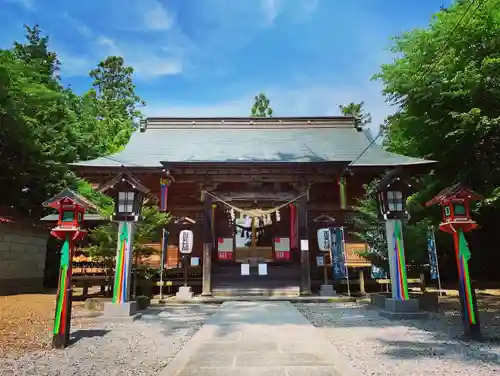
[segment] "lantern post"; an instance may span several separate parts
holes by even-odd
[[[318,230],[317,235],[318,246],[319,250],[325,253],[323,257],[324,257],[323,267],[324,275],[324,283],[320,286],[320,290],[319,292],[320,296],[335,296],[336,292],[333,285],[328,284],[327,264],[326,259],[326,254],[330,253],[330,259],[334,262],[332,254],[333,250],[332,237],[332,233],[330,228],[326,227]]]
[[[190,256],[192,251],[193,245],[193,231],[186,228],[180,232],[179,237],[179,249],[182,256],[182,261],[184,268],[184,285],[180,287],[176,295],[177,299],[185,300],[193,298],[193,294],[189,285],[188,287],[188,269],[190,261]]]
[[[136,302],[130,300],[131,271],[133,259],[133,250],[134,224],[139,220],[142,208],[143,200],[150,193],[149,189],[144,186],[129,173],[124,172],[119,174],[110,181],[102,185],[97,191],[107,194],[114,198],[115,202],[114,211],[111,220],[118,223],[118,229],[117,250],[115,268],[115,273],[113,287],[113,297],[111,302],[104,305],[104,316],[111,317],[133,316],[136,312]]]
[[[478,311],[477,300],[470,276],[468,263],[471,258],[471,254],[466,240],[464,234],[476,228],[478,224],[470,217],[470,202],[483,199],[471,190],[458,184],[443,190],[431,200],[426,203],[426,206],[439,205],[442,211],[442,220],[439,229],[452,235],[454,240],[455,251],[459,281],[458,279],[460,303],[465,336],[467,339],[480,340],[482,339],[480,328],[480,323]]]
[[[385,221],[388,256],[390,272],[391,287],[392,299],[402,301],[410,300],[408,290],[403,238],[402,227],[402,221],[410,217],[405,206],[408,195],[412,190],[412,186],[402,178],[399,169],[395,169],[388,174],[379,181],[376,187],[379,210],[379,217]]]
[[[59,194],[44,202],[42,206],[52,208],[58,210],[59,214],[57,226],[51,230],[51,235],[59,239],[64,241],[61,252],[58,286],[56,301],[56,308],[53,329],[53,335],[52,344],[53,348],[61,349],[67,347],[69,343],[69,339],[71,323],[72,293],[72,261],[75,242],[82,239],[86,235],[86,231],[82,228],[85,211],[90,208],[97,209],[97,207],[82,196],[77,194],[70,189],[63,189]]]

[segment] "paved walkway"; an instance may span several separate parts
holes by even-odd
[[[295,376],[348,376],[354,374],[324,335],[304,318],[290,302],[278,301],[280,302],[225,302],[176,356],[169,366],[162,371],[161,376]]]

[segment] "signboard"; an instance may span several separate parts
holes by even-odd
[[[325,261],[324,256],[316,256],[316,260],[317,266],[323,266],[325,265]]]
[[[300,246],[302,251],[309,251],[309,243],[308,239],[302,239],[300,242]]]
[[[193,232],[190,230],[182,230],[179,235],[179,250],[181,254],[189,254],[192,252],[193,244]]]
[[[259,263],[258,266],[258,274],[261,275],[267,275],[267,264],[265,263]]]
[[[191,257],[191,266],[198,266],[200,265],[199,260],[200,262],[200,258],[198,257]]]
[[[331,242],[330,237],[331,239],[331,233],[329,228],[322,228],[317,231],[317,233],[318,247],[320,251],[327,252],[331,250]]]
[[[233,256],[233,238],[219,238],[218,241],[218,259],[221,260],[232,260]]]
[[[251,265],[242,263],[241,266],[241,275],[249,275],[250,273],[250,266]]]
[[[274,239],[275,245],[275,255],[277,260],[290,260],[290,239],[288,238],[278,238],[278,237]]]

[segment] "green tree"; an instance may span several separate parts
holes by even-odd
[[[136,93],[133,81],[133,68],[125,65],[123,57],[111,56],[99,63],[97,67],[90,72],[90,76],[93,80],[93,87],[83,100],[87,105],[87,110],[90,111],[89,116],[95,116],[97,120],[96,127],[107,142],[105,146],[108,152],[113,152],[117,151],[127,143],[132,133],[136,128],[137,122],[142,117],[142,113],[138,109],[139,105],[144,107],[145,103]]]
[[[390,102],[403,104],[402,109],[397,115],[389,118],[386,129],[385,145],[389,150],[417,157],[423,157],[439,161],[435,166],[435,172],[426,186],[427,198],[446,186],[458,181],[468,185],[485,194],[489,205],[497,205],[500,201],[500,160],[497,156],[500,145],[500,109],[498,102],[500,91],[500,57],[498,37],[500,30],[500,0],[490,0],[469,7],[471,1],[457,1],[445,11],[435,14],[428,28],[412,30],[395,38],[391,49],[400,56],[393,63],[384,65],[375,77],[384,83],[383,93]]]
[[[374,265],[380,267],[389,272],[387,241],[385,227],[385,222],[379,218],[379,214],[378,204],[375,198],[374,187],[376,180],[365,186],[365,195],[358,200],[358,204],[355,208],[356,212],[354,219],[354,226],[355,230],[350,233],[368,245],[368,251],[358,251],[357,253],[368,260]],[[427,230],[430,223],[426,218],[417,221],[411,218],[403,224],[403,234],[405,254],[407,265],[418,267],[425,263],[427,259]],[[411,211],[415,205],[413,196],[407,200],[407,206]]]
[[[371,123],[371,114],[365,111],[364,107],[364,103],[363,101],[359,103],[350,102],[350,103],[346,105],[339,105],[339,109],[344,116],[352,116],[356,118],[359,123],[359,125],[364,126]]]
[[[415,197],[415,218],[421,219],[427,216],[436,224],[441,216],[437,209],[424,209],[422,204],[444,188],[458,182],[468,186],[485,196],[485,200],[475,207],[475,218],[481,227],[469,236],[474,242],[473,246],[478,257],[473,257],[472,269],[477,268],[485,278],[488,272],[492,278],[498,276],[492,265],[497,265],[496,252],[498,238],[496,225],[500,203],[500,160],[497,155],[500,148],[500,107],[497,102],[500,95],[500,46],[498,36],[500,32],[500,0],[476,1],[473,5],[471,0],[462,0],[435,14],[426,28],[411,30],[395,37],[391,47],[396,56],[392,63],[383,65],[380,72],[373,77],[384,84],[383,92],[388,102],[400,106],[400,111],[388,118],[385,129],[384,147],[389,151],[438,161],[430,174],[424,176],[420,185],[421,190]],[[450,240],[441,250],[441,254],[453,256]]]
[[[84,189],[80,193],[95,197],[88,185],[75,177],[68,164],[81,160],[87,160],[112,153],[125,145],[135,127],[136,121],[141,115],[135,107],[143,102],[136,96],[132,76],[132,68],[124,66],[122,58],[112,57],[100,63],[92,73],[94,88],[81,97],[68,88],[64,88],[59,82],[58,73],[60,64],[56,52],[50,51],[48,37],[42,36],[39,26],[26,26],[26,41],[15,42],[11,50],[0,50],[0,171],[0,182],[2,189],[0,204],[16,207],[18,211],[38,216],[42,214],[42,202],[63,188]]]
[[[261,93],[254,97],[254,103],[251,109],[251,113],[250,116],[253,117],[272,117],[273,111],[271,107],[270,106],[270,101],[264,93]]]
[[[157,206],[144,206],[142,210],[141,220],[135,224],[134,233],[133,251],[135,259],[152,254],[156,251],[147,245],[159,241],[161,237],[161,229],[165,227],[170,221],[170,215],[159,212]],[[106,265],[110,268],[114,268],[114,257],[116,256],[118,231],[116,223],[110,222],[90,230],[89,237],[89,245],[81,250],[90,256]]]
[[[49,37],[41,35],[41,30],[38,24],[37,24],[32,27],[25,25],[26,35],[26,43],[14,42],[13,52],[16,58],[30,65],[39,72],[42,79],[42,82],[50,86],[54,85],[59,78],[58,73],[60,69],[60,63],[55,52],[49,51],[48,47],[49,41]]]

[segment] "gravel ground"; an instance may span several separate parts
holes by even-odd
[[[427,376],[460,375],[489,376],[500,374],[500,343],[465,343],[459,339],[462,327],[457,311],[449,311],[433,314],[424,320],[390,320],[379,316],[376,310],[366,304],[348,303],[322,303],[320,304],[296,304],[297,309],[315,326],[323,329],[330,340],[361,375],[380,376],[392,376],[423,375]],[[500,326],[498,313],[481,312],[483,334],[491,338],[500,338]]]
[[[206,305],[175,305],[153,308],[146,311],[141,319],[136,321],[126,320],[112,322],[99,318],[81,319],[72,329],[72,345],[64,350],[52,350],[27,352],[21,357],[0,359],[0,376],[68,376],[72,375],[79,376],[116,376],[144,376],[155,375],[170,363],[175,355],[203,324],[205,320],[216,310],[218,306],[205,304]]]

